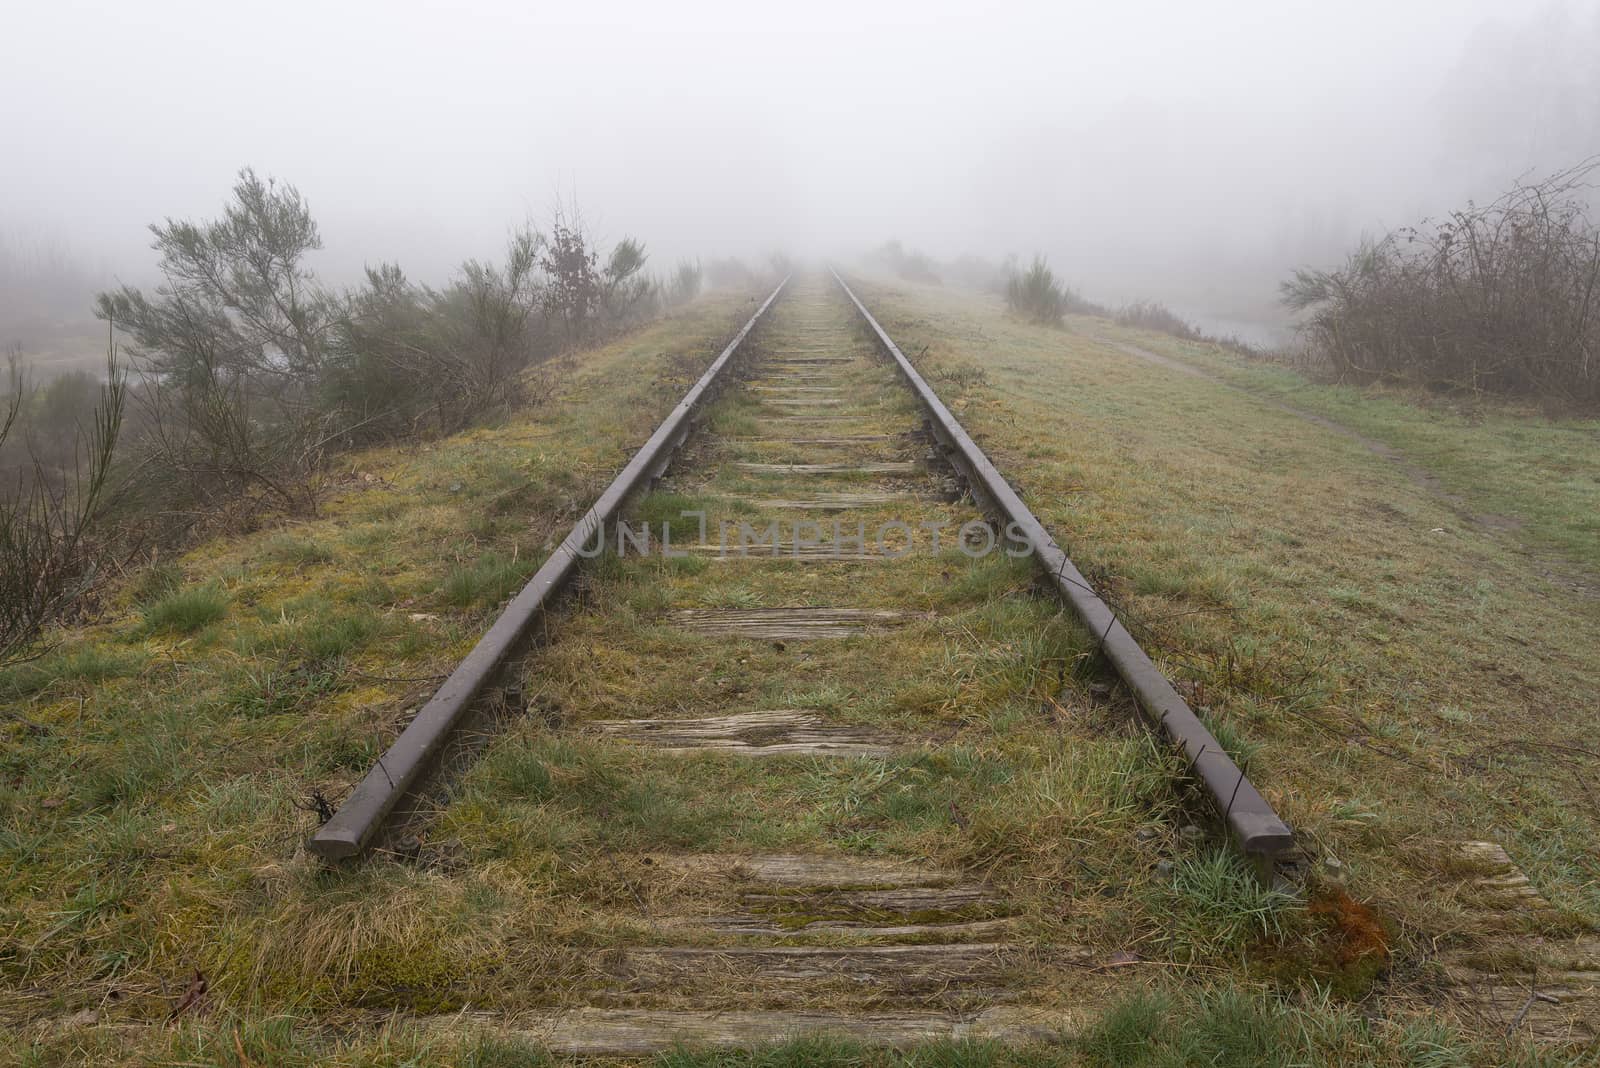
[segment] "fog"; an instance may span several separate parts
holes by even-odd
[[[465,257],[495,255],[513,223],[546,217],[557,200],[576,201],[599,238],[640,237],[660,267],[681,257],[850,256],[893,238],[938,257],[1045,253],[1073,285],[1096,300],[1162,299],[1205,321],[1276,322],[1275,283],[1296,264],[1335,261],[1354,240],[1493,193],[1520,175],[1568,166],[1600,148],[1600,2],[1535,5],[1489,0],[1229,3],[1052,4],[1031,12],[969,3],[645,4],[282,2],[254,7],[168,0],[137,4],[6,1],[0,56],[0,248],[12,266],[0,276],[0,345],[73,315],[95,285],[151,280],[150,221],[217,215],[240,166],[296,184],[315,209],[326,247],[316,267],[331,282],[354,281],[364,263],[399,261],[413,277],[436,279]],[[60,279],[48,299],[24,284],[30,271]]]

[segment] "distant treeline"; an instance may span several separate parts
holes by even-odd
[[[468,260],[442,288],[413,282],[393,263],[371,267],[358,289],[338,293],[318,281],[306,258],[323,245],[317,225],[299,191],[245,169],[220,219],[152,225],[162,282],[151,292],[127,286],[98,295],[96,309],[111,335],[108,365],[102,378],[78,371],[38,385],[13,350],[8,385],[0,396],[0,664],[23,653],[44,625],[73,610],[108,564],[141,549],[181,542],[205,526],[250,524],[263,510],[310,513],[329,455],[351,447],[449,433],[546,395],[552,359],[696,297],[706,273],[698,263],[682,262],[663,278],[648,273],[646,246],[632,237],[600,249],[574,209],[558,210],[542,229],[527,224],[514,232],[500,260]],[[727,259],[708,271],[725,284],[754,284],[758,272]]]

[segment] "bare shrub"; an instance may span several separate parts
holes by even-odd
[[[526,399],[524,373],[529,366],[550,356],[555,346],[539,313],[546,297],[538,262],[545,239],[526,227],[512,236],[503,265],[467,261],[454,281],[441,292],[413,285],[394,264],[368,269],[367,285],[351,296],[347,313],[330,348],[324,384],[325,396],[339,416],[342,440],[349,442],[428,433],[450,433],[487,414],[507,410]]]
[[[70,461],[49,464],[27,438],[30,409],[40,398],[18,363],[11,363],[8,397],[0,414],[0,455],[11,457],[0,494],[0,667],[24,657],[42,628],[70,613],[93,584],[105,547],[100,527],[109,496],[113,459],[122,426],[127,389],[114,346],[108,348],[106,377],[87,425],[77,424]]]
[[[1553,397],[1590,406],[1600,402],[1600,229],[1588,215],[1587,179],[1600,165],[1600,157],[1536,183],[1517,185],[1487,206],[1470,205],[1436,224],[1402,229],[1376,241],[1363,242],[1337,271],[1301,269],[1282,288],[1284,302],[1309,314],[1302,327],[1312,353],[1341,376],[1408,381],[1430,387]]]

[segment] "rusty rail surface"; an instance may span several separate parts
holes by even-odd
[[[1293,847],[1292,831],[1239,768],[1015,492],[978,445],[971,438],[836,270],[832,275],[921,400],[934,435],[981,505],[1014,526],[1033,550],[1035,562],[1051,579],[1060,597],[1070,605],[1088,630],[1099,637],[1099,649],[1134,695],[1144,715],[1184,751],[1191,770],[1207,790],[1241,849],[1256,860],[1270,860]]]
[[[739,347],[788,284],[785,277],[593,505],[458,666],[357,785],[330,820],[313,835],[307,847],[324,858],[336,860],[360,854],[398,802],[419,784],[455,730],[469,718],[474,702],[510,656],[522,647],[532,628],[578,568],[583,547],[612,522],[630,497],[640,488],[661,475],[693,427],[695,413],[706,400]]]

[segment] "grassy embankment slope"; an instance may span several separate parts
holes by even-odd
[[[1060,331],[1010,320],[998,300],[898,284],[868,285],[866,298],[903,348],[934,373],[976,379],[957,412],[1079,564],[1143,630],[1152,653],[1164,662],[1318,855],[1339,858],[1355,897],[1376,904],[1398,934],[1390,991],[1425,999],[1434,953],[1452,945],[1514,954],[1464,882],[1454,842],[1492,839],[1505,847],[1553,907],[1521,925],[1522,945],[1558,945],[1600,916],[1600,817],[1591,788],[1600,759],[1592,734],[1600,665],[1600,423],[1486,403],[1466,410],[1389,390],[1320,385],[1287,368],[1248,362],[1218,349],[1076,316]]]
[[[416,447],[378,449],[339,458],[314,520],[277,522],[254,534],[215,539],[116,590],[98,623],[47,635],[45,655],[0,676],[0,1021],[24,1034],[46,1021],[102,1019],[102,1029],[45,1027],[44,1062],[121,1061],[127,1054],[116,1024],[162,1018],[199,969],[213,999],[259,1018],[317,997],[317,985],[338,981],[298,964],[319,940],[359,920],[363,901],[382,901],[384,886],[423,877],[393,864],[330,880],[297,849],[316,819],[299,808],[315,789],[337,799],[472,644],[506,595],[517,588],[755,307],[750,297],[714,295],[650,327],[559,365],[552,400],[503,424]],[[156,1031],[133,1042],[148,1051],[194,1049],[188,1038]],[[403,986],[411,980],[368,961],[371,980]],[[440,916],[474,915],[458,902],[438,900]],[[381,947],[387,935],[376,922],[358,935]]]
[[[468,780],[493,806],[455,806],[439,824],[464,842],[421,865],[379,864],[327,875],[295,853],[315,818],[293,807],[315,788],[335,794],[356,778],[514,588],[751,309],[715,300],[576,361],[553,403],[499,428],[473,431],[423,449],[353,456],[317,520],[210,543],[121,593],[104,623],[61,636],[51,655],[6,677],[3,914],[0,1013],[40,1043],[8,1052],[39,1063],[529,1064],[530,1048],[489,1028],[466,1038],[382,1025],[390,1008],[412,1017],[491,1001],[500,974],[537,988],[571,962],[537,956],[577,883],[634,885],[615,872],[618,843],[656,848],[684,837],[683,814],[744,799],[655,775],[619,793],[580,746],[545,739],[533,722],[511,734]],[[1118,914],[1147,964],[1117,973],[1130,982],[1181,988],[1124,1003],[1073,1043],[1052,1052],[941,1045],[911,1055],[920,1063],[1408,1063],[1433,1051],[1497,1061],[1512,1053],[1433,1026],[1424,962],[1430,937],[1473,937],[1474,914],[1458,900],[1443,843],[1500,837],[1559,907],[1592,916],[1594,826],[1572,801],[1580,781],[1536,752],[1484,753],[1469,724],[1522,743],[1567,744],[1582,721],[1575,704],[1538,700],[1589,679],[1584,643],[1597,629],[1593,605],[1542,579],[1520,545],[1534,528],[1463,529],[1458,509],[1358,442],[1229,390],[1084,339],[1117,328],[1085,319],[1072,334],[1017,325],[990,303],[940,291],[870,287],[865,297],[954,407],[1087,571],[1148,627],[1152,645],[1313,845],[1346,861],[1354,896],[1374,902],[1396,927],[1398,961],[1387,987],[1396,1022],[1368,1025],[1360,1008],[1275,996],[1271,959],[1246,964],[1253,920],[1170,897],[1155,866],[1171,837],[1165,796],[1150,817],[1161,847],[1132,840],[1130,816],[1073,823],[1083,843],[1038,841],[1030,872],[1072,867],[1072,884],[1033,886],[1031,932],[1070,933]],[[909,813],[871,813],[871,832],[968,861],[968,839],[1003,825],[1050,829],[1053,811],[1033,803],[971,829],[971,804],[920,786]],[[1070,701],[1032,725],[1009,697],[1004,722],[967,724],[974,735],[1004,729],[1017,767],[1105,729],[1088,707]],[[558,685],[606,694],[637,682],[595,669],[593,621],[573,620],[571,638],[544,657]],[[623,621],[684,580],[672,570],[632,583],[641,566],[600,576],[597,605]],[[924,697],[941,706],[1006,682],[1015,664],[979,661],[979,670],[928,680]],[[728,1062],[879,1064],[889,1056],[813,1041]],[[1192,943],[1238,932],[1200,962],[1173,969],[1163,923],[1188,918]],[[860,790],[803,799],[761,835],[810,832],[813,808],[853,803]],[[211,1011],[158,1026],[198,967],[210,982]],[[1144,347],[1194,358],[1218,376],[1266,374],[1157,337],[1126,335]],[[513,811],[517,797],[549,795],[554,786],[609,807]],[[535,869],[489,834],[500,823],[541,840]],[[1209,871],[1205,843],[1176,858],[1180,874]],[[1396,405],[1392,420],[1434,418]],[[994,574],[1002,593],[1026,582]],[[889,701],[886,722],[912,714]],[[684,1054],[665,1063],[720,1063]],[[1520,625],[1530,645],[1506,644]]]

